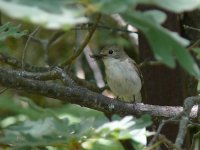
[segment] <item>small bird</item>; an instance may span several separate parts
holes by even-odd
[[[111,90],[114,94],[116,96],[122,101],[129,102],[141,102],[142,100],[141,93],[140,93],[142,86],[143,82],[143,78],[141,73],[135,61],[128,56],[123,49],[117,46],[108,46],[104,48],[103,48],[99,54],[92,55],[91,57],[97,59],[102,59],[105,66],[105,70],[107,82]]]

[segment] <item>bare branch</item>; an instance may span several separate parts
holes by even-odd
[[[176,147],[176,146],[173,142],[168,139],[163,135],[159,134],[158,136],[158,140],[154,145],[150,146],[149,146],[143,150],[156,150],[160,148],[158,147],[162,144],[163,144],[167,145],[167,149],[179,150],[183,150],[180,148]]]
[[[191,27],[193,26],[184,25],[182,26],[186,29],[193,30],[199,32],[200,32],[200,29],[199,28]]]
[[[5,89],[0,90],[0,94],[4,93],[7,89],[8,91],[8,88],[3,88]]]
[[[101,14],[98,14],[97,19],[95,23],[87,35],[85,39],[78,49],[76,51],[74,54],[74,55],[71,56],[67,61],[62,64],[61,63],[61,67],[65,67],[66,66],[76,59],[82,52],[92,37],[93,33],[95,32],[96,28],[97,25],[100,20],[101,16]]]
[[[0,62],[2,62],[10,65],[17,68],[21,68],[21,63],[22,65],[21,61],[17,60],[17,59],[6,55],[0,52]],[[39,72],[37,71],[41,72],[48,71],[49,69],[49,67],[38,67],[32,66],[28,64],[24,64],[24,66],[25,70],[33,72]]]
[[[97,25],[96,30],[108,30],[112,32],[117,32],[132,33],[137,33],[137,31],[134,31],[121,28],[123,27],[119,28],[116,28],[104,25]],[[83,24],[78,26],[74,28],[71,29],[73,30],[86,30],[91,29],[91,28],[93,24],[94,23],[86,23],[88,24]]]
[[[159,66],[164,64],[160,61],[143,61],[145,62],[141,62],[139,65],[140,68],[142,68],[146,66]]]
[[[9,88],[13,88],[18,90],[22,90],[28,92],[61,100],[67,102],[90,108],[104,112],[110,114],[118,114],[122,116],[129,115],[137,115],[148,114],[155,117],[168,118],[174,117],[180,115],[183,110],[183,107],[163,106],[146,105],[139,103],[135,104],[127,103],[122,102],[115,99],[115,100],[102,95],[91,91],[85,88],[77,86],[69,87],[64,86],[57,83],[51,83],[53,82],[34,80],[25,78],[20,75],[20,71],[9,70],[0,68],[0,84],[5,87]],[[191,112],[190,117],[195,118],[197,114],[197,110]]]
[[[36,29],[31,33],[29,38],[27,40],[24,47],[22,54],[22,62],[21,60],[22,64],[21,63],[22,66],[23,71],[24,70],[24,66],[25,60],[26,55],[29,43],[30,43],[31,39],[30,37],[34,37],[35,33],[36,34],[40,27],[38,27],[40,26],[36,27]]]
[[[44,67],[40,67],[32,66],[28,64],[25,64],[25,70],[30,71],[28,72],[25,71],[20,73],[23,77],[32,79],[37,80],[51,80],[60,79],[59,76],[60,78],[59,74],[56,73],[58,72],[55,72],[54,68]],[[89,82],[83,79],[81,79],[72,74],[68,72],[69,76],[79,85],[83,86],[91,90],[96,92],[100,92],[104,91],[107,87],[105,87],[101,88],[97,87],[96,83]],[[0,62],[2,62],[10,65],[16,68],[21,68],[21,62],[15,58],[8,56],[2,53],[0,53]]]
[[[163,129],[164,125],[166,125],[168,123],[175,121],[179,118],[180,115],[173,117],[166,120],[162,120],[159,126],[158,127],[158,128],[155,135],[154,136],[151,140],[148,145],[149,146],[153,145],[156,141],[160,134],[162,129]]]
[[[184,103],[184,107],[183,112],[179,126],[179,129],[175,144],[177,147],[181,147],[183,143],[185,136],[187,132],[187,128],[189,123],[190,113],[193,106],[199,104],[200,102],[200,97],[198,96],[192,96],[194,97],[189,97],[185,99]]]
[[[168,145],[168,149],[178,150],[182,150],[182,149],[176,146],[173,142],[168,139],[163,135],[159,135],[159,140],[160,140],[164,141],[162,142]]]

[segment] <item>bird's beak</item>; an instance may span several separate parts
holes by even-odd
[[[90,55],[90,57],[96,59],[97,60],[101,59],[107,55],[103,54],[99,53],[100,54],[96,54]]]

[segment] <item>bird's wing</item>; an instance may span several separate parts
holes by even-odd
[[[142,85],[144,82],[144,81],[142,73],[139,67],[135,61],[131,59],[128,60],[132,63],[133,63],[134,68],[138,74],[141,79]]]

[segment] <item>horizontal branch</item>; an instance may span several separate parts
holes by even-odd
[[[116,100],[114,100],[98,93],[93,92],[85,88],[78,86],[67,87],[63,85],[46,81],[42,81],[30,79],[25,78],[20,75],[21,71],[17,71],[0,68],[0,85],[9,88],[20,90],[31,93],[58,99],[62,101],[71,103],[97,110],[108,113],[113,114],[118,114],[123,116],[126,115],[137,115],[148,114],[155,117],[162,117],[166,118],[173,117],[178,115],[182,112],[183,108],[182,107],[164,106],[160,106],[150,105],[139,103],[136,104],[126,103]],[[195,118],[198,110],[193,110],[190,117]]]
[[[25,65],[24,63],[24,69],[27,71],[20,72],[20,75],[26,78],[30,78],[36,80],[51,80],[60,79],[60,76],[56,70],[55,72],[55,67],[52,68],[48,67],[41,67],[31,66],[31,65],[26,63]],[[101,92],[107,87],[100,88],[94,83],[89,82],[83,79],[81,79],[70,73],[69,74],[70,78],[72,78],[77,84],[85,87],[93,91],[97,92]],[[20,61],[13,57],[8,56],[0,52],[0,62],[2,62],[9,65],[13,66],[15,68],[21,68],[21,61]]]

